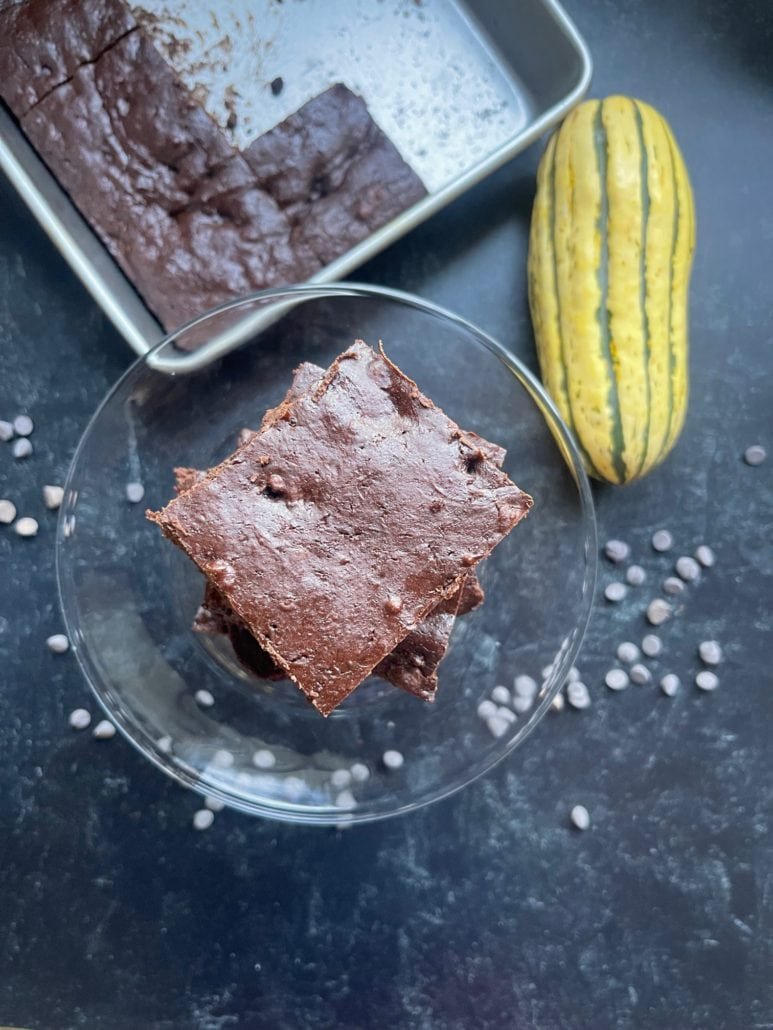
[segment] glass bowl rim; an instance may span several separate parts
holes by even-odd
[[[592,490],[577,444],[551,397],[534,373],[502,343],[470,321],[444,307],[406,291],[378,285],[348,281],[316,285],[312,283],[271,288],[238,297],[207,310],[164,336],[156,345],[130,363],[104,396],[84,428],[69,466],[64,485],[65,502],[59,512],[56,535],[55,560],[58,594],[66,633],[80,670],[101,708],[138,752],[178,783],[204,796],[218,799],[232,809],[289,823],[323,826],[348,825],[372,822],[411,812],[451,796],[489,772],[515,750],[537,727],[565,682],[582,645],[590,619],[597,575],[598,537]],[[471,336],[500,360],[538,406],[546,409],[561,440],[556,446],[572,461],[567,463],[577,489],[585,544],[585,561],[579,610],[571,642],[552,669],[549,686],[527,722],[500,751],[491,753],[466,777],[461,777],[422,796],[387,811],[310,811],[289,802],[254,801],[205,784],[195,770],[152,747],[130,722],[112,707],[80,653],[78,634],[65,602],[67,502],[83,451],[99,418],[126,382],[144,366],[152,366],[152,359],[183,334],[221,314],[264,301],[293,299],[310,300],[338,296],[387,300],[448,322]],[[179,372],[188,371],[183,360]],[[193,363],[190,371],[203,366]]]

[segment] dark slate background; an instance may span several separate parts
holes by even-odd
[[[599,602],[580,664],[595,701],[589,712],[550,714],[523,748],[486,778],[450,800],[399,820],[341,832],[294,828],[222,812],[209,832],[197,835],[189,822],[198,802],[149,766],[121,739],[100,744],[67,728],[67,712],[91,701],[71,655],[55,658],[45,650],[45,636],[60,629],[53,568],[54,517],[41,507],[40,484],[61,481],[87,417],[131,356],[4,181],[0,187],[0,418],[26,409],[36,421],[34,458],[19,463],[0,450],[2,493],[42,521],[37,540],[0,532],[0,1022],[35,1028],[417,1027],[422,1028],[773,1028],[773,877],[771,719],[773,555],[773,461],[752,470],[739,457],[750,442],[773,446],[771,338],[773,334],[773,9],[767,0],[620,0],[567,0],[596,60],[592,96],[623,91],[651,101],[669,117],[691,168],[698,209],[698,247],[692,294],[692,399],[686,430],[669,462],[638,486],[596,490],[601,537],[624,537],[655,579],[670,565],[648,548],[651,531],[665,525],[676,535],[680,553],[708,541],[719,562],[688,594],[683,613],[662,632],[667,649],[655,672],[678,671],[687,685],[670,701],[653,686],[612,694],[602,684],[617,642],[643,634],[642,594],[612,611]],[[534,148],[359,272],[362,279],[413,290],[476,321],[535,365],[524,294],[527,225],[539,148]],[[719,691],[703,696],[692,685],[696,643],[712,636],[726,647]],[[592,828],[581,835],[568,826],[568,811],[579,801],[591,811]]]

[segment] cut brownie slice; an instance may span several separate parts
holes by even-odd
[[[424,700],[434,700],[437,684],[437,669],[446,653],[455,616],[465,614],[480,605],[485,597],[474,571],[467,576],[463,587],[440,605],[376,667],[373,673]],[[286,675],[259,645],[233,611],[225,598],[211,582],[206,581],[203,599],[194,619],[193,628],[198,632],[227,635],[240,662],[258,678],[281,679]],[[281,405],[266,412],[262,424],[270,422],[285,403],[312,388],[324,376],[324,369],[307,362],[295,369],[292,383]],[[205,478],[206,472],[189,468],[174,468],[175,492],[180,494]],[[504,449],[471,432],[465,432],[500,468],[505,455]],[[244,428],[238,433],[238,445],[242,446],[255,435],[256,430]]]
[[[122,0],[0,0],[0,94],[46,163],[161,322],[170,330],[205,310],[239,294],[303,280],[427,194],[424,185],[372,119],[363,101],[342,85],[333,85],[243,152],[236,151],[159,52]]]
[[[137,26],[127,4],[122,0],[0,0],[0,81],[3,97],[19,119],[45,96],[67,80],[83,65],[94,62],[101,54],[128,33],[136,30]]]
[[[163,511],[147,513],[191,557],[220,590],[260,644],[289,675],[323,714],[329,714],[438,604],[458,590],[466,576],[527,513],[532,502],[392,363],[359,341],[336,360],[312,392],[286,404],[264,428],[204,480],[171,501]]]
[[[277,201],[291,222],[291,243],[303,278],[336,258],[426,195],[425,186],[371,117],[363,100],[339,82],[311,100],[273,129],[254,141],[243,153],[260,183]]]
[[[290,222],[269,194],[257,186],[254,174],[140,30],[131,32],[39,102],[21,120],[22,128],[165,327],[171,328],[231,296],[295,279],[295,257],[290,245]]]

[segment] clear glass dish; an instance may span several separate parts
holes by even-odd
[[[142,753],[179,782],[240,810],[290,821],[323,824],[369,821],[408,811],[453,793],[495,765],[527,737],[547,710],[577,654],[588,621],[596,570],[596,530],[590,489],[574,443],[539,383],[503,346],[463,320],[405,293],[367,286],[344,284],[273,290],[226,305],[199,318],[136,362],[111,390],[86,429],[69,471],[57,534],[57,570],[66,628],[82,670],[106,713]],[[289,682],[259,682],[240,668],[226,640],[192,632],[191,622],[201,599],[203,580],[195,566],[144,517],[145,507],[161,507],[173,493],[173,466],[210,467],[232,451],[239,428],[257,425],[265,409],[281,400],[296,365],[305,359],[325,367],[358,336],[375,345],[382,340],[388,355],[459,424],[507,447],[505,470],[536,499],[532,512],[479,568],[487,599],[480,609],[456,621],[435,704],[426,704],[374,678],[365,683],[325,721]],[[511,689],[516,675],[531,675],[541,686],[530,709],[491,726],[477,711],[498,684]],[[230,331],[235,349],[205,366],[180,372],[179,350]],[[143,502],[130,503],[125,486],[138,481],[145,487]],[[400,768],[388,768],[382,757],[392,750],[405,758]],[[216,703],[202,707],[194,695],[208,690]]]

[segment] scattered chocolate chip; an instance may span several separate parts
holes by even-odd
[[[675,562],[675,569],[680,578],[687,582],[695,582],[700,576],[700,567],[697,561],[693,558],[689,556],[682,556]]]
[[[195,829],[201,831],[209,829],[212,825],[214,821],[214,812],[207,808],[203,808],[196,811],[194,814],[192,822]]]
[[[14,529],[18,535],[28,538],[36,535],[39,528],[38,522],[33,517],[22,517],[14,524]]]
[[[33,432],[34,426],[32,419],[27,415],[17,415],[13,422],[13,429],[16,435],[20,437],[27,437]]]
[[[273,752],[268,749],[258,749],[253,755],[253,763],[257,768],[266,770],[273,768],[276,764],[276,758]]]
[[[361,783],[367,781],[370,776],[370,772],[367,766],[363,763],[354,763],[350,768],[352,779],[356,782]]]
[[[671,697],[675,696],[680,686],[680,680],[677,675],[670,673],[664,676],[660,682],[660,687],[662,691],[666,696]]]
[[[745,451],[743,457],[745,462],[751,466],[757,466],[763,463],[767,456],[765,448],[760,445],[750,445]]]
[[[652,625],[657,626],[661,625],[670,619],[673,610],[671,605],[662,598],[657,598],[650,603],[646,611],[646,616],[648,620]]]
[[[141,502],[145,493],[143,484],[139,482],[131,482],[126,484],[126,497],[129,502],[133,504]]]
[[[631,565],[626,572],[626,579],[627,583],[633,586],[641,586],[646,580],[646,572],[640,565]]]
[[[498,714],[495,714],[486,720],[487,727],[492,735],[496,738],[503,736],[508,730],[510,725],[509,721]]]
[[[632,666],[629,673],[631,681],[635,684],[640,685],[644,685],[650,682],[652,678],[650,673],[646,666],[640,663],[637,663]]]
[[[618,691],[624,689],[629,685],[629,676],[624,670],[615,668],[609,670],[605,676],[605,683],[611,690]]]
[[[349,769],[340,768],[333,771],[331,775],[331,782],[332,786],[338,789],[342,789],[348,787],[352,781],[352,775]]]
[[[386,611],[391,614],[397,614],[402,610],[403,606],[402,598],[397,595],[390,595],[387,599],[385,606]]]
[[[101,720],[93,729],[92,734],[95,739],[102,740],[112,739],[116,733],[116,728],[113,723],[108,720]]]
[[[272,95],[277,96],[281,93],[284,87],[284,82],[282,76],[277,76],[272,80],[270,84],[270,88]]]
[[[695,552],[695,557],[702,566],[706,568],[713,567],[716,561],[716,557],[714,551],[707,545],[700,545]]]
[[[63,487],[56,485],[44,485],[42,490],[44,503],[48,510],[56,510],[60,507],[63,500],[64,492]]]
[[[696,675],[695,680],[696,685],[703,691],[715,691],[719,684],[719,678],[715,673],[709,670],[702,670]]]
[[[636,661],[640,656],[640,651],[636,644],[629,642],[622,642],[617,649],[617,656],[620,661],[628,664]]]
[[[656,657],[662,653],[662,641],[656,634],[648,634],[642,639],[641,648],[644,654],[648,657]]]
[[[69,724],[73,729],[82,730],[88,727],[91,722],[91,716],[89,712],[81,707],[72,711],[69,716]]]
[[[12,453],[14,458],[19,459],[24,459],[32,455],[33,451],[32,443],[25,437],[20,437],[15,440],[12,446]]]
[[[605,545],[604,551],[607,558],[614,563],[619,563],[625,561],[630,555],[630,546],[625,542],[618,540],[609,540]]]
[[[684,581],[676,577],[671,576],[666,578],[662,584],[664,592],[670,595],[677,595],[683,592],[685,588]]]
[[[581,805],[575,805],[570,812],[570,820],[574,828],[581,831],[587,830],[590,825],[590,817],[586,808]]]
[[[653,535],[651,541],[653,549],[661,553],[670,550],[674,544],[674,539],[671,533],[667,530],[658,530]]]
[[[67,636],[63,634],[55,634],[47,638],[46,644],[51,653],[56,654],[62,654],[67,652],[70,645]]]
[[[591,704],[591,698],[587,686],[579,680],[570,682],[567,686],[566,691],[566,699],[570,706],[578,710],[583,710],[588,708]]]
[[[719,664],[722,660],[722,650],[720,644],[715,640],[709,640],[700,643],[698,650],[700,658],[705,664],[715,666]]]
[[[627,589],[624,583],[618,582],[612,582],[605,587],[604,595],[607,600],[614,603],[623,600],[627,593]]]
[[[0,524],[11,524],[15,520],[17,512],[15,505],[9,500],[3,498],[0,502]]]
[[[530,676],[524,674],[515,676],[514,685],[514,690],[516,695],[522,698],[527,698],[532,701],[538,691],[538,686],[535,680]]]

